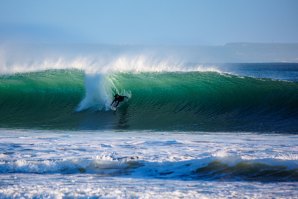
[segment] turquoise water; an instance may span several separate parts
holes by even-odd
[[[125,130],[162,130],[203,131],[246,131],[295,133],[298,129],[298,83],[264,78],[245,77],[223,73],[211,72],[159,72],[95,74],[89,75],[77,70],[50,70],[48,71],[1,76],[0,81],[0,104],[1,110],[0,127],[5,128],[63,129],[78,130],[112,129]],[[131,95],[129,101],[123,102],[115,113],[108,108],[113,96],[117,92]],[[84,100],[84,105],[78,110],[79,104]]]

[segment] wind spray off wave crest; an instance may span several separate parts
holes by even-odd
[[[209,71],[220,72],[217,66],[208,66],[200,64],[192,64],[197,63],[176,53],[165,50],[162,54],[158,48],[145,51],[145,48],[130,49],[130,47],[111,47],[107,46],[98,48],[90,46],[78,48],[81,46],[74,46],[77,48],[63,47],[58,48],[55,46],[33,45],[0,45],[0,74],[8,74],[32,72],[56,69],[76,69],[84,71],[88,74],[94,74],[99,73],[103,74],[119,72],[171,72],[178,71],[182,72],[197,71]]]

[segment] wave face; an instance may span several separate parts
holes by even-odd
[[[67,128],[73,126],[77,121],[76,116],[73,117],[74,109],[81,99],[84,93],[84,87],[83,83],[84,75],[83,73],[75,70],[53,70],[49,71],[1,76],[0,82],[0,103],[1,109],[0,122],[1,127],[32,128]]]
[[[244,131],[296,133],[298,129],[298,83],[268,79],[260,79],[249,77],[242,77],[214,72],[148,72],[136,73],[130,72],[106,74],[86,74],[82,71],[74,70],[48,70],[48,71],[1,76],[0,81],[0,128],[32,128],[86,130],[101,129],[109,129],[172,130],[197,131]],[[110,111],[109,106],[114,93],[120,93],[126,95],[131,95],[129,100],[121,104],[116,112]]]

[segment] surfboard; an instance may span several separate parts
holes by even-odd
[[[112,105],[110,106],[111,110],[116,111],[117,109],[117,107],[116,107]]]

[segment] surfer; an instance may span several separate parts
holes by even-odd
[[[120,102],[124,101],[125,98],[129,98],[127,96],[123,96],[116,94],[114,95],[114,99],[112,103],[111,102],[111,106],[117,107],[118,106]]]

